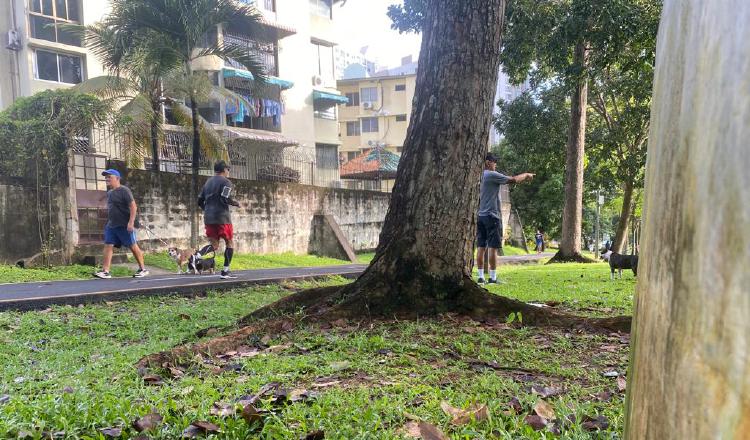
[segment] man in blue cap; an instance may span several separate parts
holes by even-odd
[[[104,233],[104,259],[101,271],[93,275],[98,278],[107,279],[111,278],[110,269],[114,247],[126,247],[130,249],[140,267],[133,276],[137,278],[144,277],[149,274],[144,265],[143,253],[136,242],[135,223],[137,207],[130,189],[120,183],[121,174],[116,169],[108,169],[102,173],[106,180],[109,190],[107,194],[108,220]]]

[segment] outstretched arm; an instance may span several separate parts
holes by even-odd
[[[528,180],[532,180],[534,178],[535,174],[531,173],[522,173],[515,176],[509,177],[508,182],[511,183],[521,183]]]

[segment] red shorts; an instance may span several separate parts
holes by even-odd
[[[233,236],[233,224],[211,224],[209,225],[205,225],[205,230],[206,236],[210,239],[214,240],[218,240],[222,238],[226,240],[232,240]]]

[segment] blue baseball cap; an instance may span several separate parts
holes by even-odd
[[[117,176],[115,177],[121,178],[121,175],[119,171],[114,169],[109,169],[102,172],[102,176]]]

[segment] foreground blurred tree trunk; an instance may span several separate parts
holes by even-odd
[[[667,0],[665,6],[659,35],[646,182],[643,233],[632,338],[633,348],[628,390],[625,437],[629,439],[750,439],[750,247],[747,240],[750,223],[750,157],[748,143],[750,133],[750,1],[729,0],[714,8],[702,0]]]

